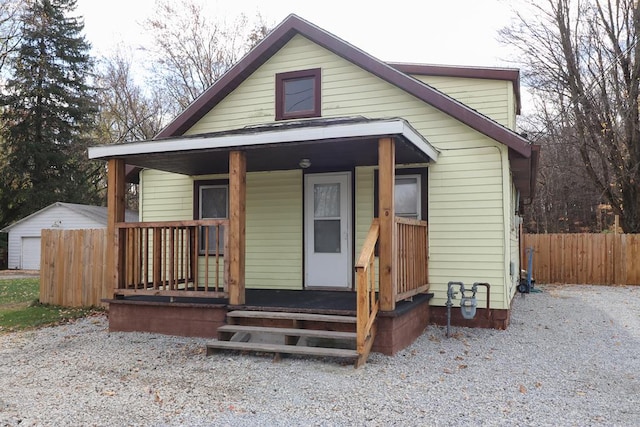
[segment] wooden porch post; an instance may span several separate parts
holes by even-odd
[[[395,307],[396,282],[394,261],[395,257],[395,221],[394,195],[395,181],[395,145],[392,138],[382,138],[378,140],[379,162],[379,211],[378,215],[380,227],[379,242],[379,283],[380,305],[381,311],[393,311]]]
[[[240,305],[245,303],[245,249],[246,211],[246,157],[244,152],[240,151],[231,151],[229,155],[229,219],[228,242],[228,254],[225,254],[225,262],[229,262],[229,281],[228,285],[229,299],[229,304],[234,305]]]
[[[121,269],[123,265],[123,258],[124,252],[122,247],[124,243],[121,232],[115,228],[115,224],[119,222],[123,222],[125,217],[125,194],[126,190],[125,175],[125,164],[123,159],[111,159],[108,161],[107,198],[107,231],[105,280],[103,281],[102,298],[112,298],[114,291],[120,287],[121,281]]]

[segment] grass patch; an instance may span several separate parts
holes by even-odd
[[[0,280],[0,310],[2,310],[2,306],[11,304],[32,302],[39,299],[39,278],[24,278],[20,279],[6,279]]]
[[[12,279],[0,280],[0,333],[58,324],[93,314],[103,310],[99,308],[73,308],[39,304],[39,278],[28,278],[26,279]]]

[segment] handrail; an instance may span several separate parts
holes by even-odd
[[[116,228],[145,228],[168,227],[181,227],[202,226],[228,225],[228,219],[203,219],[201,220],[190,220],[168,221],[142,222],[120,222],[115,224]]]
[[[427,222],[427,221],[397,216],[396,215],[395,220],[396,224],[402,224],[426,227],[428,223]]]
[[[359,357],[356,365],[359,366],[365,362],[371,349],[375,335],[375,321],[379,308],[379,299],[376,289],[375,254],[375,249],[379,236],[379,230],[380,228],[378,219],[373,219],[372,223],[355,266],[357,286],[357,350]]]
[[[152,295],[202,297],[225,297],[228,278],[228,263],[224,262],[223,257],[228,248],[228,237],[224,230],[228,225],[228,219],[204,219],[198,220],[117,223],[115,226],[118,233],[118,276],[115,293],[119,295]],[[216,242],[212,247],[209,242]]]

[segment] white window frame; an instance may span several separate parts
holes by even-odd
[[[198,215],[199,219],[228,219],[229,215],[229,184],[204,184],[198,186]],[[225,191],[225,201],[226,205],[225,210],[228,215],[225,217],[203,217],[202,211],[203,209],[203,190],[210,189],[213,188],[223,188]],[[205,255],[204,239],[201,234],[199,248],[198,248],[200,255]],[[224,247],[222,242],[217,242],[218,250],[221,255],[224,255]],[[216,248],[209,247],[209,254],[215,254]],[[222,226],[221,231],[221,238],[226,230]]]
[[[407,179],[414,178],[417,186],[416,211],[418,220],[422,220],[422,214],[421,210],[422,204],[422,189],[421,187],[422,175],[418,174],[396,174],[395,181],[394,185],[397,185],[397,181],[400,179]],[[401,216],[396,213],[397,216]]]

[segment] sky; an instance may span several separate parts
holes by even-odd
[[[276,25],[288,15],[294,13],[382,60],[388,61],[454,65],[496,66],[518,67],[509,59],[514,57],[511,50],[497,41],[497,30],[508,25],[513,14],[511,9],[514,2],[509,0],[393,0],[387,1],[363,0],[224,0],[207,0],[208,11],[214,19],[219,16],[232,20],[242,12],[251,18],[259,12],[268,23]],[[94,53],[98,55],[107,54],[119,44],[135,48],[143,40],[144,34],[140,24],[153,13],[155,0],[78,0],[76,12],[85,18],[85,34],[94,47]]]

